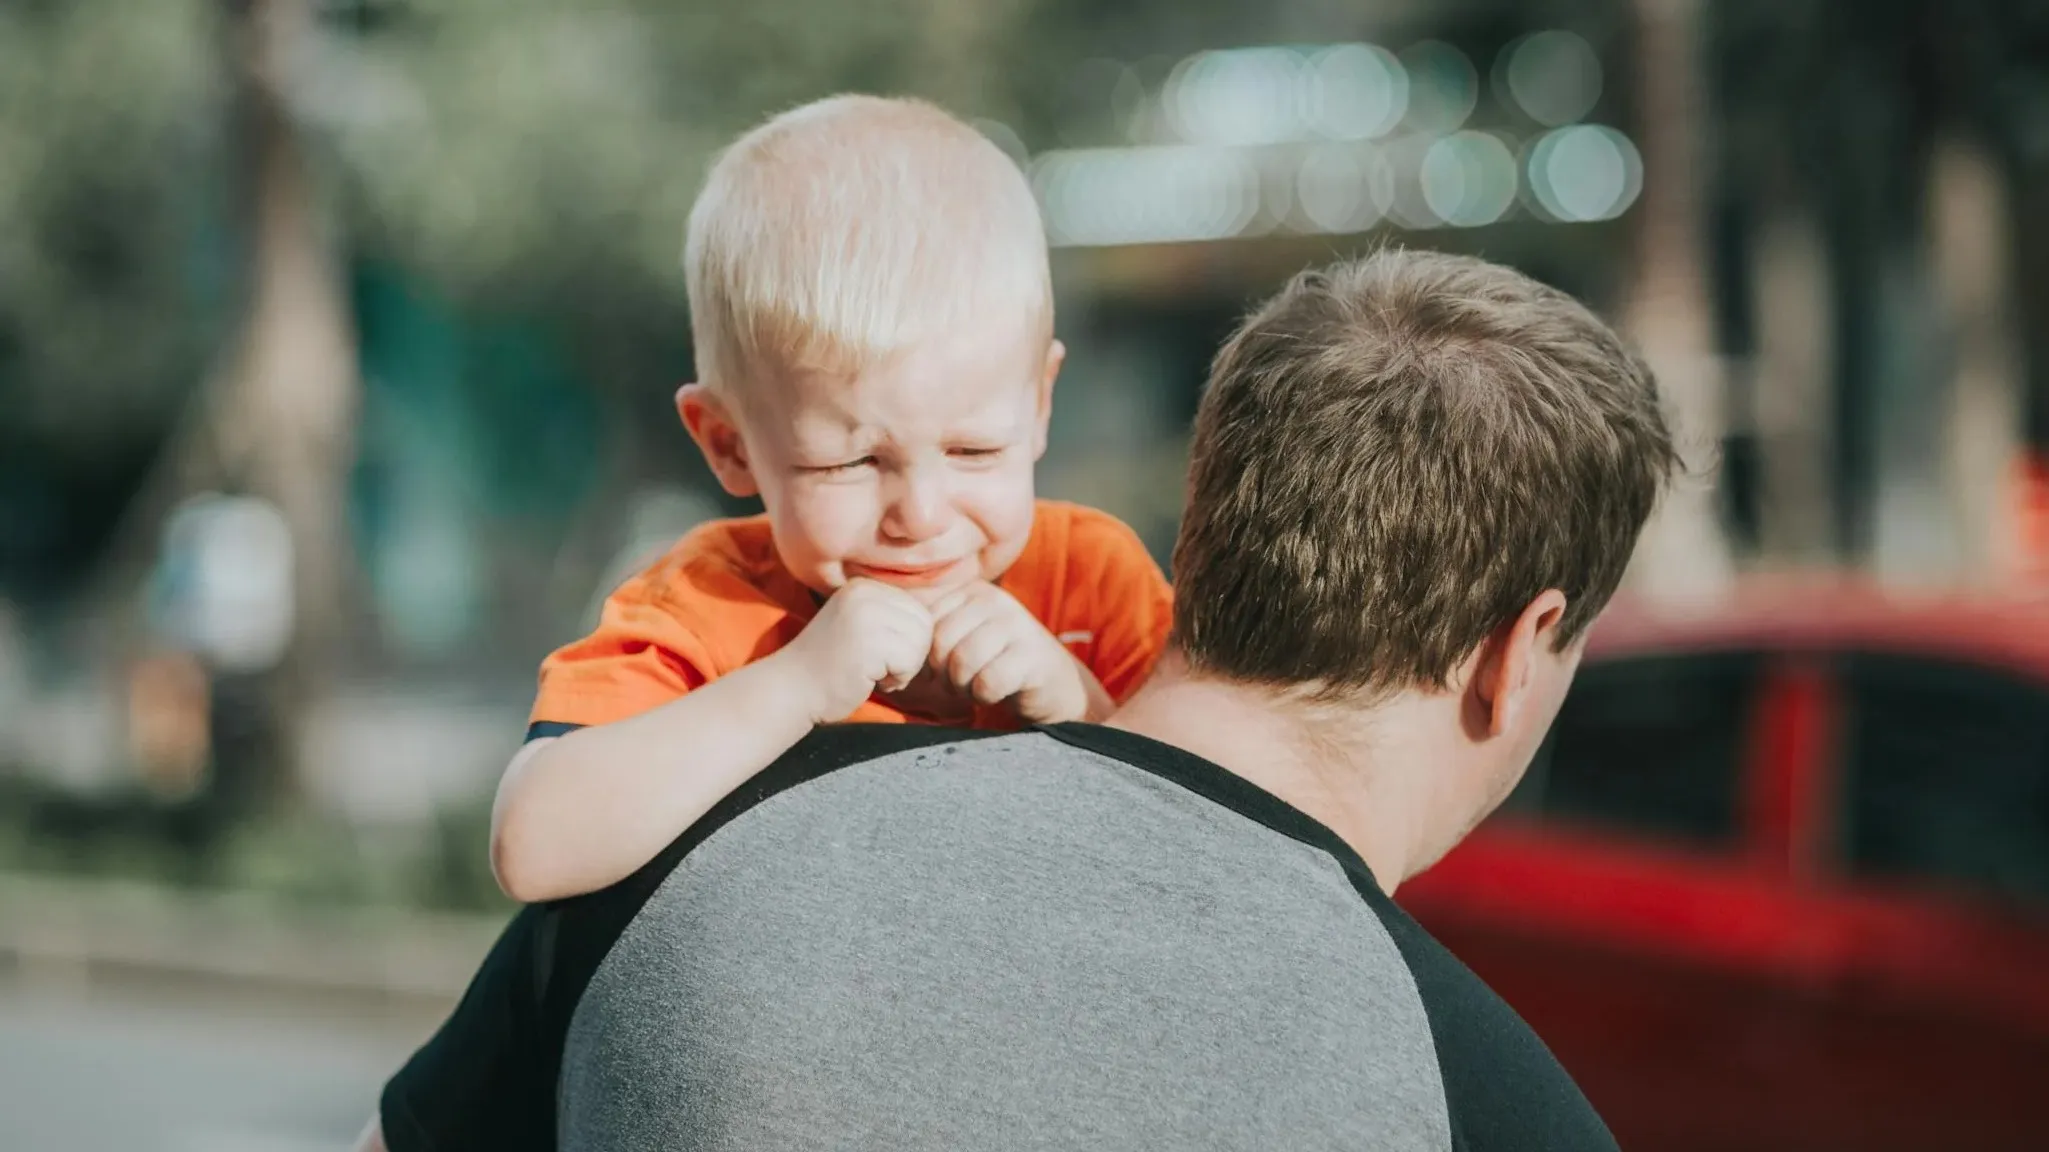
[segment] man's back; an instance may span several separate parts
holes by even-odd
[[[1513,270],[1462,257],[1388,250],[1301,274],[1242,323],[1215,359],[1193,426],[1167,653],[1115,720],[1209,759],[1106,728],[1071,726],[994,739],[900,726],[822,730],[805,739],[620,886],[516,918],[449,1022],[387,1088],[379,1117],[393,1149],[573,1146],[1612,1148],[1600,1121],[1529,1029],[1375,888],[1414,876],[1488,813],[1524,774],[1570,685],[1588,628],[1614,590],[1677,458],[1649,369],[1585,306]]]
[[[1046,732],[904,748],[917,736],[898,730],[883,754],[855,728],[813,737],[682,854],[604,951],[569,1015],[562,1046],[558,1128],[563,1148],[1448,1148],[1605,1146],[1607,1135],[1568,1079],[1514,1016],[1377,892],[1363,864],[1329,831],[1226,771],[1161,744],[1108,729],[1072,725]]]

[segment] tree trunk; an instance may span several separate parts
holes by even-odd
[[[1729,550],[1718,520],[1712,482],[1715,446],[1720,436],[1719,369],[1712,347],[1697,191],[1700,96],[1696,0],[1633,0],[1638,46],[1635,74],[1638,78],[1644,181],[1638,208],[1636,246],[1624,322],[1655,371],[1688,467],[1645,530],[1629,580],[1635,590],[1651,596],[1695,596],[1720,591],[1732,575]]]
[[[231,74],[233,129],[245,269],[238,320],[217,364],[130,509],[104,573],[102,595],[131,607],[113,615],[129,625],[116,642],[126,648],[141,624],[135,585],[158,555],[165,520],[181,501],[208,490],[254,497],[273,506],[288,526],[291,545],[291,630],[283,655],[265,668],[216,668],[212,779],[203,801],[226,820],[285,799],[295,789],[310,708],[323,698],[334,669],[344,600],[353,567],[345,505],[361,391],[356,343],[349,310],[324,230],[317,187],[290,100],[289,64],[311,29],[307,0],[223,0],[224,61]]]
[[[251,295],[223,411],[228,459],[251,493],[275,504],[291,530],[293,621],[291,639],[268,694],[278,740],[270,787],[289,787],[296,782],[309,708],[323,697],[332,679],[348,575],[353,568],[345,504],[361,393],[356,343],[337,268],[323,231],[318,195],[304,142],[289,103],[289,63],[312,30],[306,0],[249,0],[244,15],[242,70],[248,120],[248,169],[252,182]]]

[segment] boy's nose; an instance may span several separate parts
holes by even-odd
[[[897,543],[916,543],[936,537],[945,531],[948,505],[942,486],[924,477],[912,475],[901,477],[895,485],[882,520],[882,530],[887,538]]]

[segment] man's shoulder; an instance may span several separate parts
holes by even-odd
[[[1114,728],[1073,723],[1044,729],[1049,735],[1110,760],[1132,766],[1210,800],[1218,810],[1248,819],[1321,855],[1357,902],[1362,918],[1377,924],[1412,984],[1426,1019],[1456,1148],[1480,1152],[1501,1148],[1613,1149],[1614,1140],[1579,1088],[1538,1036],[1504,1000],[1382,891],[1364,860],[1332,830],[1235,774],[1181,749]]]
[[[612,888],[567,903],[613,904],[613,916],[622,912],[629,919],[651,893],[694,849],[750,810],[779,795],[840,770],[887,759],[917,750],[999,738],[1007,734],[988,731],[909,723],[850,723],[818,726],[709,811],[639,871]]]
[[[643,910],[651,896],[704,844],[768,801],[789,796],[783,812],[820,812],[820,805],[804,802],[815,790],[806,788],[848,770],[874,765],[883,773],[864,781],[846,780],[826,806],[835,817],[894,810],[908,792],[917,794],[916,776],[887,770],[893,766],[915,767],[929,760],[924,751],[944,755],[957,771],[921,777],[928,782],[963,779],[962,772],[977,777],[973,803],[978,816],[1006,804],[1006,797],[993,795],[986,784],[1019,775],[1020,768],[1082,762],[1163,777],[1199,794],[1209,790],[1173,779],[1171,762],[1160,759],[1152,742],[1097,725],[1064,724],[1018,733],[911,723],[846,723],[818,726],[720,802],[634,874],[612,887],[556,904],[565,940],[582,940],[594,948],[592,963]],[[589,973],[585,969],[556,991],[575,997]],[[1025,814],[1008,811],[1005,820]]]
[[[1454,1127],[1454,1147],[1482,1152],[1491,1149],[1615,1149],[1613,1137],[1570,1075],[1520,1015],[1460,960],[1375,887],[1361,885],[1361,892],[1400,952],[1428,1015],[1447,1107]]]

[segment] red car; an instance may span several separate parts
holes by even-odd
[[[1510,803],[1441,864],[1403,889],[1402,902],[1521,1012],[1577,1078],[1627,1150],[2049,1149],[2049,599],[1900,601],[1852,586],[1752,588],[1710,612],[1658,615],[1618,608],[1597,627],[1587,661],[1544,750]]]

